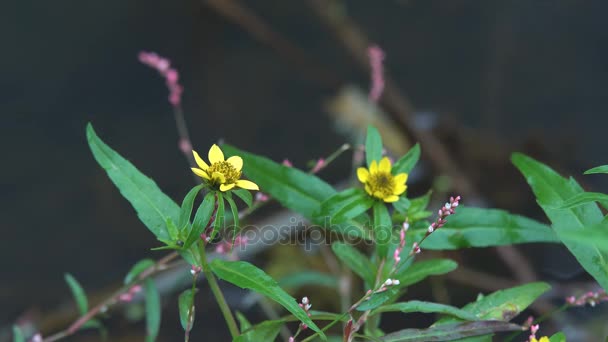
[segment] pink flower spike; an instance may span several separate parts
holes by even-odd
[[[374,102],[377,102],[381,96],[384,89],[385,83],[384,78],[383,61],[385,56],[383,51],[378,45],[373,45],[368,48],[368,56],[370,61],[371,77],[371,86],[369,94],[369,99]]]
[[[287,167],[293,167],[293,165],[288,159],[284,159],[282,163],[282,165],[286,166]]]
[[[325,163],[324,159],[322,158],[320,158],[316,163],[311,172],[313,173],[317,173],[319,171],[324,167]]]

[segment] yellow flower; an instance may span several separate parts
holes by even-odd
[[[530,342],[550,342],[549,338],[546,336],[544,336],[539,339],[541,340],[537,340],[535,337],[531,338]]]
[[[240,179],[243,162],[242,158],[238,156],[233,156],[225,160],[224,155],[220,148],[215,144],[209,149],[208,155],[210,165],[206,164],[196,151],[192,150],[196,163],[200,168],[190,168],[194,173],[205,180],[212,185],[219,186],[219,189],[224,192],[230,190],[236,186],[244,189],[253,190],[259,190],[258,185],[250,181]]]
[[[383,201],[388,203],[397,201],[400,195],[404,193],[407,187],[405,184],[409,175],[402,173],[395,175],[391,174],[391,162],[386,156],[378,163],[372,160],[369,170],[363,167],[357,168],[357,175],[359,180],[365,185],[365,189],[368,194]]]

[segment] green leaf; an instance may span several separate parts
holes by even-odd
[[[564,333],[563,332],[560,332],[556,333],[550,337],[550,342],[566,342],[566,337]]]
[[[135,281],[140,274],[149,268],[155,265],[155,261],[151,259],[143,259],[139,261],[130,269],[130,270],[125,277],[124,282],[125,285],[129,284]]]
[[[560,234],[560,238],[565,242],[566,241],[584,246],[586,245],[589,249],[596,248],[605,253],[608,253],[608,221],[602,221],[601,223],[574,231],[565,231]]]
[[[420,157],[421,151],[419,144],[417,143],[401,158],[395,163],[392,169],[392,173],[396,175],[400,173],[405,173],[409,174],[414,167],[418,161]]]
[[[367,131],[365,147],[366,149],[366,158],[367,166],[369,167],[373,161],[379,162],[382,157],[382,153],[383,147],[382,140],[381,136],[379,132],[376,128],[372,126],[368,126]]]
[[[317,219],[321,221],[326,220],[331,220],[332,223],[337,224],[345,222],[362,214],[370,208],[375,202],[365,191],[359,188],[351,188],[335,194],[321,204],[319,212],[315,215]]]
[[[229,205],[230,206],[233,218],[233,220],[232,243],[236,239],[237,233],[239,230],[239,214],[238,209],[234,201],[231,197],[227,196],[225,198]]]
[[[410,206],[408,212],[408,217],[417,213],[420,212],[424,211],[428,206],[432,193],[432,191],[428,191],[427,193],[419,197],[414,198],[410,200]]]
[[[388,250],[388,246],[391,240],[392,234],[392,221],[387,208],[383,202],[375,201],[373,208],[374,230],[374,239],[375,241],[377,254],[381,259],[386,258]]]
[[[194,296],[196,292],[191,289],[187,289],[180,294],[178,298],[178,305],[180,320],[182,327],[185,332],[188,328],[188,324],[190,316],[190,311],[193,307]],[[194,322],[194,312],[192,315],[192,320],[190,324],[190,329],[192,329]]]
[[[249,207],[251,207],[253,199],[250,191],[245,189],[237,189],[231,191],[237,196]]]
[[[370,286],[374,284],[375,274],[374,270],[376,269],[369,259],[355,248],[342,242],[336,242],[331,245],[333,251],[340,260],[357,275],[358,275]]]
[[[12,329],[13,331],[13,342],[26,342],[24,335],[20,327],[16,325],[13,325]]]
[[[464,310],[451,306],[437,303],[413,300],[413,301],[404,302],[391,304],[379,307],[373,310],[370,315],[386,312],[396,312],[409,313],[413,312],[432,313],[438,313],[452,316],[469,321],[475,321],[479,320],[476,316]]]
[[[431,250],[452,250],[473,247],[485,247],[538,242],[559,243],[559,240],[551,227],[534,220],[521,216],[511,214],[504,210],[477,208],[459,206],[455,214],[448,216],[446,225],[435,231],[425,240],[423,248]],[[423,229],[409,229],[407,237],[407,241],[419,241],[426,233],[427,224]]]
[[[381,292],[372,294],[370,298],[359,305],[356,309],[358,311],[365,311],[374,309],[380,306],[393,298],[399,294],[399,288],[395,287],[393,287]]]
[[[284,322],[280,320],[271,320],[269,321],[265,321],[261,323],[256,325],[252,328],[233,339],[233,342],[253,342],[270,341],[274,341],[278,335],[282,326],[283,326]]]
[[[190,231],[186,240],[183,247],[184,251],[188,249],[199,239],[201,235],[207,227],[212,216],[215,208],[215,193],[209,191],[204,198],[195,215],[192,226],[192,230]]]
[[[90,148],[95,158],[102,168],[105,169],[112,182],[117,186],[121,193],[131,204],[136,211],[140,219],[153,234],[161,241],[167,241],[171,239],[166,228],[166,223],[169,219],[173,222],[177,222],[179,217],[180,209],[177,204],[160,190],[155,182],[143,174],[130,163],[107,145],[97,136],[91,124],[87,124],[87,137]]]
[[[570,209],[582,205],[594,202],[599,202],[604,208],[608,208],[608,195],[606,194],[594,192],[583,192],[577,194],[563,202],[560,206],[554,209]]]
[[[161,308],[160,295],[152,279],[146,279],[144,282],[145,299],[146,305],[145,304],[146,316],[146,342],[150,342],[155,341],[158,335],[160,327],[161,317]]]
[[[402,195],[399,199],[399,200],[393,203],[393,206],[396,211],[401,213],[403,214],[407,212],[411,205],[411,203],[409,199],[404,195]]]
[[[497,291],[489,295],[480,298],[476,301],[468,304],[461,309],[475,316],[480,320],[494,320],[509,321],[523,311],[541,295],[551,288],[548,284],[541,282],[535,282],[503,290]],[[435,325],[445,324],[460,321],[456,318],[446,317],[437,322]]]
[[[73,276],[67,273],[63,276],[69,287],[76,302],[80,315],[86,314],[88,310],[88,302],[87,297],[84,290],[77,280]]]
[[[321,203],[336,193],[333,187],[314,175],[308,174],[300,170],[282,165],[260,156],[242,151],[229,145],[223,145],[222,149],[227,156],[237,155],[242,157],[244,161],[243,171],[247,177],[259,185],[262,190],[278,201],[285,207],[299,213],[317,225],[321,225],[338,232],[356,237],[367,237],[367,232],[360,222],[350,221],[344,224],[334,224],[326,226],[326,222],[320,221],[315,215],[319,210]]]
[[[313,330],[321,335],[325,341],[326,337],[318,327],[307,315],[305,311],[298,305],[297,301],[283,290],[278,283],[262,270],[247,262],[241,261],[227,261],[216,259],[210,263],[212,271],[220,278],[242,288],[250,289],[267,297],[275,301],[281,305]]]
[[[608,173],[608,165],[603,165],[601,166],[595,167],[584,172],[585,175],[593,174],[604,173],[604,174]]]
[[[222,193],[218,192],[217,195],[217,208],[214,222],[213,223],[213,230],[211,234],[211,241],[213,241],[217,233],[224,227],[225,223],[225,205],[224,201],[225,197]]]
[[[482,321],[476,322],[459,323],[432,327],[425,329],[406,329],[391,333],[379,338],[380,341],[391,342],[414,342],[437,341],[444,341],[455,340],[467,337],[483,335],[496,332],[516,331],[521,330],[520,326],[515,324],[498,321]]]
[[[425,260],[416,262],[404,270],[399,269],[394,278],[400,281],[400,288],[414,284],[423,280],[427,277],[433,275],[441,275],[452,271],[457,268],[457,263],[449,259],[434,259],[430,260]]]
[[[603,221],[603,216],[596,203],[589,203],[568,209],[554,209],[563,205],[565,201],[584,191],[574,179],[564,178],[547,166],[533,159],[518,153],[512,155],[512,161],[524,176],[531,187],[539,204],[552,223],[553,227],[559,238],[565,231],[576,231],[587,226],[592,226]],[[581,244],[573,240],[561,239],[566,246],[588,273],[592,275],[604,289],[608,289],[608,253],[600,251],[596,245]]]
[[[251,328],[252,325],[242,313],[237,311],[235,314],[240,326],[240,331],[243,332]]]
[[[180,231],[184,229],[188,225],[190,224],[190,218],[192,214],[193,204],[194,206],[194,201],[196,197],[204,185],[198,185],[191,189],[185,197],[184,197],[181,208],[178,224],[177,226]]]
[[[314,271],[299,271],[285,276],[278,281],[279,285],[284,288],[298,288],[304,286],[322,286],[332,288],[338,288],[338,281],[335,275],[328,274]]]

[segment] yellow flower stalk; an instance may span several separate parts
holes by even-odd
[[[199,168],[190,168],[196,175],[202,178],[210,184],[217,187],[218,185],[220,191],[224,192],[237,187],[249,190],[259,190],[258,185],[250,181],[241,179],[241,171],[243,164],[242,158],[238,156],[233,156],[225,160],[224,155],[220,148],[215,144],[209,149],[208,156],[210,166],[202,159],[196,151],[192,150],[196,163]]]
[[[369,170],[363,167],[357,168],[357,175],[359,180],[364,184],[366,192],[371,196],[382,200],[388,203],[398,201],[400,195],[404,193],[407,187],[405,183],[406,183],[408,176],[406,173],[400,173],[394,176],[391,172],[392,166],[390,161],[386,156],[379,161],[381,162],[372,161],[369,167]]]

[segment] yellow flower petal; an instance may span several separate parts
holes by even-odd
[[[222,173],[218,172],[213,172],[212,176],[212,180],[220,184],[222,184],[226,182],[225,176]]]
[[[365,184],[365,191],[371,196],[373,196],[373,193],[370,186],[368,185],[370,184]]]
[[[386,197],[382,200],[387,203],[390,203],[398,201],[399,197],[395,195],[391,195],[391,196]]]
[[[236,170],[237,171],[241,171],[243,165],[243,161],[241,157],[239,156],[232,156],[227,159],[227,162],[231,164]]]
[[[215,144],[213,144],[208,153],[208,157],[211,164],[224,161],[224,155],[220,148]]]
[[[208,176],[207,172],[197,168],[191,168],[192,171],[198,176],[208,180],[210,179],[209,174]]]
[[[237,180],[236,183],[237,186],[244,189],[251,190],[259,190],[259,189],[258,185],[250,181],[246,180]]]
[[[404,193],[407,188],[407,186],[403,184],[400,184],[395,186],[393,192],[394,195],[400,195]]]
[[[405,184],[408,178],[408,174],[404,173],[401,173],[394,176],[394,182],[396,185]]]
[[[391,163],[389,158],[387,157],[383,157],[385,158],[382,158],[379,164],[379,166],[378,168],[380,172],[385,172],[390,173],[391,169]]]
[[[236,184],[234,183],[230,183],[232,184],[221,184],[220,186],[220,190],[224,192],[229,190],[235,187]]]
[[[369,172],[372,174],[374,174],[378,172],[378,165],[376,161],[374,159],[369,166]]]
[[[362,183],[366,183],[369,177],[369,172],[366,168],[362,167],[359,167],[357,170],[357,174],[358,178]]]
[[[206,171],[208,168],[209,167],[205,161],[201,158],[197,152],[193,150],[193,154],[196,164],[204,171]]]

